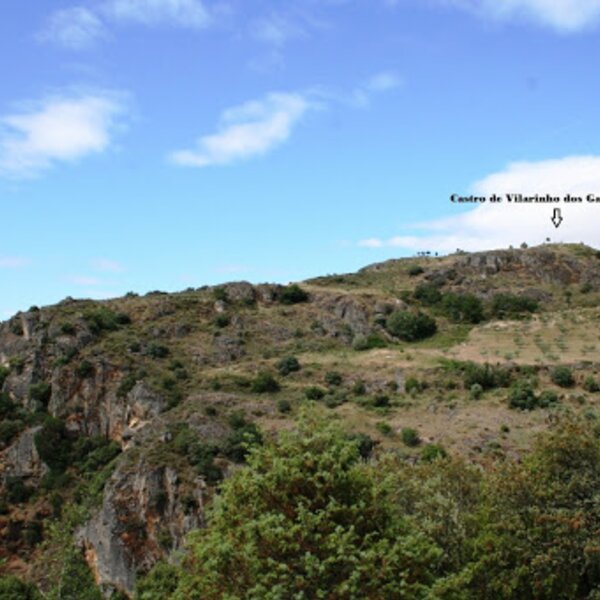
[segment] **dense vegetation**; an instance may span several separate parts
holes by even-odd
[[[208,528],[191,536],[182,568],[160,564],[138,585],[138,600],[194,600],[258,598],[269,600],[288,598],[357,598],[390,599],[447,598],[503,600],[597,598],[600,588],[600,509],[595,499],[600,488],[600,428],[594,423],[569,420],[539,439],[534,451],[521,463],[505,462],[487,473],[439,453],[413,466],[387,454],[369,458],[370,450],[361,456],[359,439],[345,435],[339,426],[312,417],[303,419],[297,431],[281,434],[277,440],[251,449],[247,468],[237,472],[223,484],[221,496],[213,509]],[[413,432],[406,432],[407,443],[416,443]]]

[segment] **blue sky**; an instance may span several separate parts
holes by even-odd
[[[564,208],[565,223],[555,231],[547,206],[457,206],[448,201],[451,193],[600,193],[600,172],[597,56],[600,26],[600,0],[297,0],[284,3],[271,0],[126,0],[38,1],[5,0],[0,28],[0,206],[3,215],[0,242],[0,319],[28,306],[53,303],[67,296],[105,298],[132,291],[175,290],[230,280],[291,281],[328,273],[352,271],[369,263],[422,250],[449,252],[458,247],[473,250],[551,239],[600,244],[596,204]]]

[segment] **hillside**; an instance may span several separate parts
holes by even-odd
[[[291,429],[304,405],[336,415],[347,432],[369,436],[379,454],[391,449],[404,461],[417,464],[425,448],[439,448],[484,468],[502,459],[519,461],[530,452],[534,437],[571,412],[594,420],[599,410],[600,251],[581,245],[545,245],[540,247],[393,260],[370,266],[351,274],[326,276],[287,286],[238,282],[169,294],[158,292],[103,301],[66,299],[53,307],[33,307],[0,324],[0,569],[50,589],[65,564],[87,582],[87,567],[106,595],[132,594],[137,580],[155,564],[180,549],[188,533],[206,524],[206,512],[225,477],[243,467],[246,440],[274,437],[278,431]]]

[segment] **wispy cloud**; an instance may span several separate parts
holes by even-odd
[[[109,18],[119,22],[132,22],[151,26],[162,25],[173,25],[184,28],[201,29],[207,26],[210,22],[209,12],[200,0],[111,0],[104,4],[103,11]]]
[[[394,247],[415,250],[427,250],[443,252],[453,251],[458,248],[466,250],[479,250],[528,243],[541,243],[547,236],[556,241],[583,242],[600,247],[600,230],[597,225],[600,208],[600,204],[585,202],[588,194],[600,194],[600,156],[575,156],[537,162],[512,163],[501,171],[492,174],[473,184],[470,192],[480,196],[514,194],[563,196],[570,194],[583,197],[584,203],[574,205],[560,203],[564,219],[559,229],[555,229],[551,221],[554,205],[542,204],[509,204],[505,202],[499,205],[486,203],[464,213],[439,220],[415,224],[407,229],[408,233],[387,239],[368,238],[359,242],[360,246],[368,248]]]
[[[95,277],[85,276],[72,276],[67,279],[73,284],[83,286],[93,286],[104,285],[105,282],[100,279]]]
[[[56,43],[70,49],[82,49],[92,47],[100,40],[106,37],[107,33],[101,19],[90,9],[80,6],[76,6],[59,10],[51,15],[42,31],[37,36],[39,41]]]
[[[78,5],[58,10],[50,15],[37,39],[43,42],[52,42],[67,48],[78,50],[92,47],[99,41],[107,38],[110,26],[122,24],[134,24],[152,27],[174,27],[198,30],[208,27],[212,21],[212,15],[201,0],[107,0],[92,7]]]
[[[34,103],[29,103],[17,112],[0,117],[0,175],[18,177],[31,177],[59,163],[72,162],[91,154],[101,153],[109,148],[120,116],[126,111],[121,96],[108,92],[78,95],[58,95],[49,97]]]
[[[484,18],[502,21],[517,21],[528,22],[547,27],[563,33],[571,33],[592,28],[598,25],[600,21],[600,0],[430,0],[435,4],[454,7],[476,14]],[[402,0],[384,0],[390,7],[402,4]]]
[[[117,273],[123,272],[125,270],[123,265],[117,261],[109,259],[103,258],[98,258],[90,262],[93,268],[99,271]]]
[[[14,257],[0,256],[0,268],[5,269],[17,269],[22,268],[28,266],[31,262],[30,260],[25,258],[19,257]]]
[[[293,129],[307,112],[314,106],[306,95],[295,93],[271,93],[261,100],[257,100],[226,110],[221,117],[218,133],[201,137],[195,148],[177,151],[170,156],[172,162],[181,166],[204,167],[214,165],[225,165],[256,156],[265,154],[286,141],[290,136]]]
[[[268,16],[259,18],[253,21],[250,26],[250,31],[253,38],[261,42],[272,45],[277,47],[281,47],[291,40],[306,37],[307,33],[306,27],[298,22],[298,18],[294,20],[289,17],[282,14],[272,14]]]
[[[349,98],[350,103],[358,107],[368,107],[373,96],[387,92],[397,88],[402,85],[401,79],[393,72],[384,71],[375,75],[353,90]]]

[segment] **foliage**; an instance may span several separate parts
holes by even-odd
[[[419,445],[421,441],[418,433],[416,429],[410,428],[403,428],[401,431],[401,438],[404,444],[410,447],[415,447]]]
[[[484,391],[484,389],[482,385],[478,383],[475,383],[471,385],[470,390],[470,395],[471,399],[475,400],[479,400],[482,396]]]
[[[93,364],[87,360],[84,360],[76,367],[75,372],[78,377],[85,378],[89,378],[94,374],[95,370]]]
[[[146,353],[149,357],[157,359],[162,359],[167,357],[170,355],[170,351],[168,347],[162,344],[157,343],[153,342],[153,343],[149,344],[146,350]]]
[[[72,458],[73,441],[66,428],[64,421],[49,416],[44,423],[40,431],[36,433],[34,439],[35,445],[41,460],[53,471],[62,472],[71,464]]]
[[[181,572],[179,584],[172,599],[196,600],[258,598],[269,600],[288,598],[366,598],[377,599],[424,598],[433,579],[432,567],[441,553],[400,512],[392,501],[387,482],[377,479],[375,471],[361,462],[357,445],[334,426],[305,420],[298,431],[282,433],[277,442],[252,451],[249,457],[249,468],[237,472],[224,483],[221,497],[211,516],[208,529],[194,534],[190,542],[190,553]]]
[[[264,393],[277,393],[280,389],[280,385],[272,374],[266,371],[259,372],[252,381],[250,388],[252,392],[261,394]]]
[[[278,299],[281,304],[287,305],[291,305],[306,302],[310,299],[308,293],[304,290],[297,284],[292,284],[283,288],[278,295]]]
[[[414,298],[418,300],[422,304],[428,306],[432,306],[438,303],[442,300],[442,293],[440,292],[439,285],[432,283],[422,283],[416,287],[413,293]]]
[[[552,382],[559,386],[564,388],[568,388],[574,386],[575,382],[572,372],[570,368],[565,366],[557,366],[551,371],[550,376]]]
[[[386,319],[386,328],[391,334],[400,339],[407,341],[417,341],[431,336],[435,334],[437,330],[437,326],[435,320],[431,317],[421,312],[415,313],[407,311],[395,311]]]
[[[430,462],[446,458],[447,454],[446,450],[441,445],[437,444],[428,444],[424,446],[421,452],[421,456],[422,460],[426,462]]]
[[[277,363],[276,367],[279,373],[283,376],[285,376],[293,372],[298,372],[301,368],[300,364],[298,360],[295,356],[288,356],[283,358]]]
[[[223,447],[223,453],[230,459],[236,462],[244,462],[248,454],[252,448],[263,444],[263,436],[255,423],[247,421],[243,415],[235,412],[229,419],[229,423],[233,430],[229,437],[226,440]]]
[[[129,324],[131,321],[129,316],[123,313],[117,313],[106,307],[97,307],[86,311],[83,315],[83,317],[92,333],[97,335],[104,332],[117,330],[120,326]]]
[[[27,583],[12,575],[4,575],[0,577],[0,599],[5,600],[41,600],[42,596],[41,595],[33,584]]]
[[[600,386],[597,381],[593,376],[589,375],[585,379],[583,384],[584,390],[590,393],[595,393],[600,391]]]
[[[227,314],[222,313],[220,314],[219,314],[215,317],[214,322],[215,326],[219,328],[224,328],[230,325],[231,319]]]
[[[370,334],[367,336],[359,335],[354,339],[352,344],[352,348],[357,351],[364,351],[377,348],[385,348],[387,345],[386,341],[378,334]]]
[[[484,310],[482,301],[476,296],[472,294],[459,294],[451,293],[444,295],[442,302],[442,307],[444,314],[446,314],[450,320],[456,323],[466,323],[477,324],[484,320]]]
[[[324,380],[327,385],[332,386],[340,386],[343,380],[342,376],[339,372],[333,371],[329,371],[325,373]]]
[[[31,385],[28,393],[29,399],[45,407],[47,406],[50,400],[51,396],[51,385],[47,383],[42,381]]]
[[[532,386],[528,384],[519,383],[512,387],[509,394],[508,401],[510,408],[525,410],[532,410],[538,406],[538,399]]]
[[[409,276],[414,277],[424,273],[424,271],[423,267],[416,265],[412,265],[414,266],[409,267],[408,272]]]
[[[535,312],[538,308],[538,303],[532,299],[511,294],[504,293],[495,295],[492,300],[491,307],[491,313],[495,318],[502,319],[518,318],[529,313]]]
[[[319,400],[323,398],[326,392],[322,388],[315,386],[309,386],[304,391],[306,398],[310,400]]]
[[[170,597],[177,589],[179,582],[179,570],[174,566],[163,562],[159,562],[151,569],[147,575],[139,580],[136,587],[135,600],[164,600]]]
[[[461,367],[464,374],[464,384],[467,389],[471,389],[473,385],[478,384],[485,390],[501,387],[507,387],[512,380],[510,371],[500,366],[494,366],[487,363],[483,365],[471,362],[466,362]]]
[[[9,368],[2,365],[0,365],[0,390],[1,390],[3,386],[5,381],[10,373],[10,369]]]

